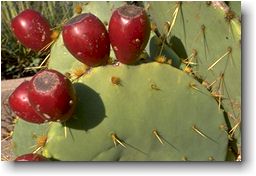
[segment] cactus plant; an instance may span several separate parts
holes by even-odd
[[[198,80],[209,89],[218,102],[219,108],[225,111],[228,123],[227,126],[230,136],[234,140],[238,140],[238,146],[241,147],[240,134],[241,110],[241,26],[239,16],[241,6],[240,2],[232,2],[231,8],[223,2],[216,2],[195,2],[191,3],[187,2],[172,3],[168,2],[156,3],[158,2],[150,2],[147,6],[152,19],[157,25],[162,36],[166,42],[166,45],[171,47],[183,60],[183,70],[187,72]],[[236,7],[237,14],[232,11],[232,7]]]
[[[212,157],[216,160],[225,160],[227,144],[227,137],[225,131],[220,127],[225,124],[223,113],[216,111],[217,105],[208,92],[200,85],[196,84],[194,80],[190,78],[184,73],[167,65],[156,63],[144,64],[139,67],[122,65],[116,66],[110,66],[95,68],[87,75],[74,84],[79,98],[76,113],[74,120],[66,122],[67,132],[65,136],[65,126],[59,123],[54,123],[49,126],[49,130],[47,134],[48,141],[44,148],[43,154],[48,157],[52,157],[59,160],[131,160],[172,160],[179,161],[184,157],[190,160],[208,160],[208,157]],[[120,84],[115,84],[110,80],[113,76],[121,78]],[[19,124],[23,125],[23,128],[35,128],[20,121]],[[85,152],[78,151],[79,148],[84,150]],[[132,74],[140,76],[129,76]],[[21,147],[29,148],[26,145]],[[100,85],[98,80],[101,80]]]
[[[147,55],[145,63],[140,63],[136,65],[126,65],[119,63],[110,63],[109,65],[92,68],[85,66],[71,55],[65,47],[61,35],[51,49],[51,55],[48,65],[48,69],[54,69],[69,76],[77,93],[77,106],[72,119],[64,123],[54,122],[40,125],[27,123],[20,118],[16,124],[13,137],[14,145],[14,152],[18,155],[34,152],[39,152],[45,157],[63,161],[188,161],[223,161],[229,158],[228,148],[230,143],[230,137],[229,133],[234,124],[228,115],[230,111],[230,104],[225,102],[226,98],[230,101],[231,97],[239,101],[239,84],[228,76],[233,68],[239,74],[240,61],[239,55],[240,49],[235,43],[239,38],[239,26],[237,22],[226,23],[224,16],[221,11],[203,2],[185,2],[181,4],[172,2],[150,2],[148,6],[145,2],[145,8],[156,23],[159,33],[156,28],[151,32],[150,41],[146,47]],[[102,21],[109,21],[112,10],[120,6],[120,2],[90,2],[82,6],[83,12],[95,14]],[[212,76],[223,72],[219,63],[214,64],[218,55],[220,63],[224,57],[231,56],[231,50],[225,51],[223,46],[232,48],[232,54],[236,69],[231,66],[225,70],[225,98],[214,96],[217,86],[223,79]],[[227,29],[225,28],[231,24],[236,26],[236,32],[233,39],[221,40]],[[209,45],[211,54],[204,52]],[[200,27],[204,26],[205,31],[200,31]],[[209,17],[215,18],[211,24]],[[198,32],[195,24],[200,24]],[[98,9],[104,9],[104,12],[99,13]],[[206,82],[214,82],[210,86]],[[189,25],[192,31],[187,31]],[[172,11],[172,6],[174,13],[166,14]],[[177,23],[180,16],[181,22]],[[227,91],[230,96],[226,97]],[[112,50],[110,55],[114,56]],[[224,51],[221,56],[220,51]],[[214,43],[217,38],[218,42]],[[224,31],[219,31],[216,28]]]

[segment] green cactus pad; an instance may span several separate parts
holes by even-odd
[[[117,1],[118,2],[105,1],[107,2],[101,1],[103,2],[89,2],[82,6],[83,11],[81,12],[84,13],[91,13],[98,17],[103,23],[107,24],[109,21],[113,11],[117,8],[125,4],[125,2]]]
[[[195,85],[196,90],[188,85],[196,82],[184,73],[167,65],[155,63],[151,63],[138,66],[109,66],[94,68],[77,83],[73,83],[76,89],[79,97],[77,110],[73,120],[66,123],[68,135],[65,138],[63,125],[55,122],[50,129],[47,137],[51,139],[44,148],[44,152],[48,157],[52,157],[61,160],[132,160],[162,160],[181,161],[184,156],[189,160],[207,160],[211,156],[216,160],[224,160],[226,155],[227,143],[228,139],[224,130],[220,128],[225,122],[222,112],[219,112],[216,102],[212,99],[209,93],[200,85]],[[113,132],[122,142],[126,148],[122,147],[118,142],[116,148],[110,136]],[[113,76],[120,78],[120,84],[113,84],[111,80]],[[157,138],[153,133],[154,128],[158,132],[163,144]],[[193,126],[198,127],[193,130]]]
[[[12,144],[14,153],[16,156],[19,156],[24,154],[31,153],[39,148],[41,146],[38,146],[37,141],[40,137],[47,136],[47,133],[49,129],[49,125],[48,123],[44,124],[36,124],[27,122],[21,119],[18,119],[15,125],[13,136],[13,140]]]
[[[213,94],[217,94],[222,96],[222,102],[221,104],[228,115],[228,120],[230,124],[227,125],[229,129],[234,128],[236,136],[239,145],[241,144],[240,139],[241,104],[241,25],[236,15],[240,16],[241,2],[235,2],[229,3],[231,9],[223,2],[213,2],[210,4],[206,2],[182,2],[178,3],[174,2],[149,2],[148,10],[153,20],[157,25],[162,35],[167,35],[166,29],[169,26],[166,24],[174,24],[172,29],[166,41],[181,58],[190,60],[198,65],[191,65],[191,66],[195,75],[204,81],[204,83],[208,82],[208,86],[212,84],[211,90]],[[197,54],[194,58],[190,57],[194,51]],[[177,13],[177,15],[175,19],[175,9]],[[233,9],[236,13],[232,13]]]
[[[235,12],[238,18],[241,18],[241,1],[229,1],[227,2],[229,7],[230,7],[231,10]]]

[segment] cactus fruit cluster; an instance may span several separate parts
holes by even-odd
[[[41,118],[46,113],[51,122],[40,123],[33,123],[21,117],[16,123],[13,135],[13,150],[17,156],[32,153],[45,158],[62,161],[215,161],[236,160],[241,151],[240,125],[241,84],[241,27],[238,14],[234,12],[223,2],[142,2],[143,7],[128,5],[123,2],[89,2],[80,7],[69,21],[63,26],[62,33],[51,47],[51,55],[48,62],[47,69],[36,74],[29,83],[28,100],[32,107],[43,104],[41,109],[34,109]],[[62,82],[57,75],[51,77],[52,72],[61,76]],[[32,88],[38,84],[41,88]],[[54,94],[45,92],[54,90]]]
[[[15,90],[9,97],[9,103],[11,108],[17,116],[29,122],[41,124],[40,123],[51,121],[57,121],[62,122],[67,120],[72,117],[75,109],[76,102],[76,98],[75,91],[70,81],[67,77],[56,71],[48,69],[41,71],[34,75],[30,81],[25,81],[18,87]]]

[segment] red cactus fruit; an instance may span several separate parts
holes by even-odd
[[[47,161],[48,159],[41,155],[37,154],[29,153],[31,154],[25,154],[20,156],[15,159],[15,161]]]
[[[60,73],[54,70],[44,70],[39,72],[35,75],[33,77],[29,83],[29,91],[28,96],[30,101],[32,105],[36,110],[45,120],[52,121],[58,121],[62,122],[68,120],[73,114],[75,108],[76,102],[75,90],[72,84],[69,79]]]
[[[112,47],[115,53],[116,57],[121,63],[128,64],[132,64],[136,62],[139,56],[145,48],[149,39],[150,33],[150,23],[147,15],[143,8],[132,5],[124,5],[114,11],[111,17],[109,24],[109,36]]]
[[[38,12],[31,9],[26,9],[28,10],[25,10],[19,14],[13,19],[12,18],[11,24],[12,30],[16,37],[25,47],[30,48],[35,51],[38,51],[42,49],[48,44],[51,42],[51,35],[50,26],[47,20]]]
[[[64,26],[62,34],[64,43],[66,47],[73,56],[83,63],[89,66],[95,66],[107,64],[109,58],[110,50],[110,46],[109,37],[106,29],[104,25],[97,17],[92,14],[88,13],[84,13],[73,18]]]
[[[40,115],[36,113],[35,109],[33,109],[29,100],[28,97],[29,81],[25,81],[19,85],[10,96],[9,99],[9,104],[13,112],[19,117],[26,121],[33,123],[42,123],[45,121]]]

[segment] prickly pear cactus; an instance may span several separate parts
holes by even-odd
[[[227,137],[225,132],[221,127],[225,124],[223,113],[217,111],[217,104],[207,91],[184,73],[168,65],[156,63],[149,63],[138,66],[128,66],[124,65],[93,68],[90,72],[81,78],[74,85],[77,91],[79,97],[77,110],[73,120],[66,123],[67,129],[67,134],[65,137],[65,130],[63,125],[59,123],[54,123],[49,126],[48,141],[44,147],[43,154],[48,157],[52,157],[59,160],[160,160],[169,160],[180,161],[185,158],[189,160],[208,160],[209,157],[218,160],[225,160],[227,144]]]
[[[240,98],[238,84],[228,73],[228,69],[237,69],[240,73],[240,46],[235,49],[237,37],[225,39],[223,44],[216,45],[223,38],[216,38],[216,44],[212,41],[217,37],[209,32],[215,31],[218,35],[224,36],[219,30],[227,30],[215,25],[215,18],[222,19],[219,10],[202,2],[198,3],[185,3],[181,5],[170,2],[150,2],[149,5],[145,2],[145,7],[149,12],[152,19],[156,22],[160,32],[152,33],[150,40],[146,49],[148,57],[141,64],[129,66],[117,63],[101,66],[94,68],[89,68],[78,61],[64,47],[61,35],[52,47],[48,67],[60,71],[71,79],[76,90],[78,99],[76,111],[73,118],[65,123],[54,122],[41,125],[35,125],[19,120],[15,128],[13,139],[15,153],[19,155],[31,152],[41,152],[45,157],[63,161],[206,161],[223,161],[229,158],[228,151],[229,135],[227,134],[234,124],[227,115],[232,109],[230,96],[239,102]],[[82,7],[85,12],[95,13],[102,21],[109,21],[112,9],[120,6],[120,2],[91,2]],[[185,31],[183,22],[178,23],[178,15],[170,35],[166,37],[160,26],[166,22],[165,16],[169,21],[176,16],[172,14],[173,10],[183,14],[180,19],[186,22]],[[217,60],[216,56],[231,57],[231,53],[234,63],[223,70],[219,66],[223,63],[217,63],[208,72],[207,67]],[[212,94],[216,89],[216,85],[221,83],[222,78],[217,79],[220,73],[224,74],[227,88],[223,88],[224,94],[220,101]],[[208,38],[209,53],[205,59],[205,38]],[[213,19],[213,24],[205,19],[208,11]],[[210,83],[216,79],[216,83],[208,87],[203,84],[206,80]],[[223,49],[224,44],[233,50],[225,55],[228,50]],[[195,37],[196,25],[199,24],[198,37]],[[205,33],[200,32],[200,27],[205,24]],[[189,30],[192,25],[191,33],[186,33],[185,38],[183,32]],[[96,14],[104,8],[104,13]],[[223,58],[219,62],[226,63]],[[228,86],[232,83],[236,88]],[[226,98],[226,92],[231,94]],[[177,49],[176,44],[182,46]],[[194,11],[195,15],[189,15]],[[225,105],[224,100],[228,100]]]
[[[229,136],[232,141],[236,141],[239,149],[241,146],[240,127],[241,117],[241,25],[240,21],[241,9],[241,2],[229,2],[230,7],[223,2],[163,2],[159,3],[155,2],[150,2],[145,5],[161,34],[160,38],[165,42],[161,46],[170,46],[181,58],[183,63],[181,68],[204,85],[208,89],[219,104],[219,109],[225,112]]]

